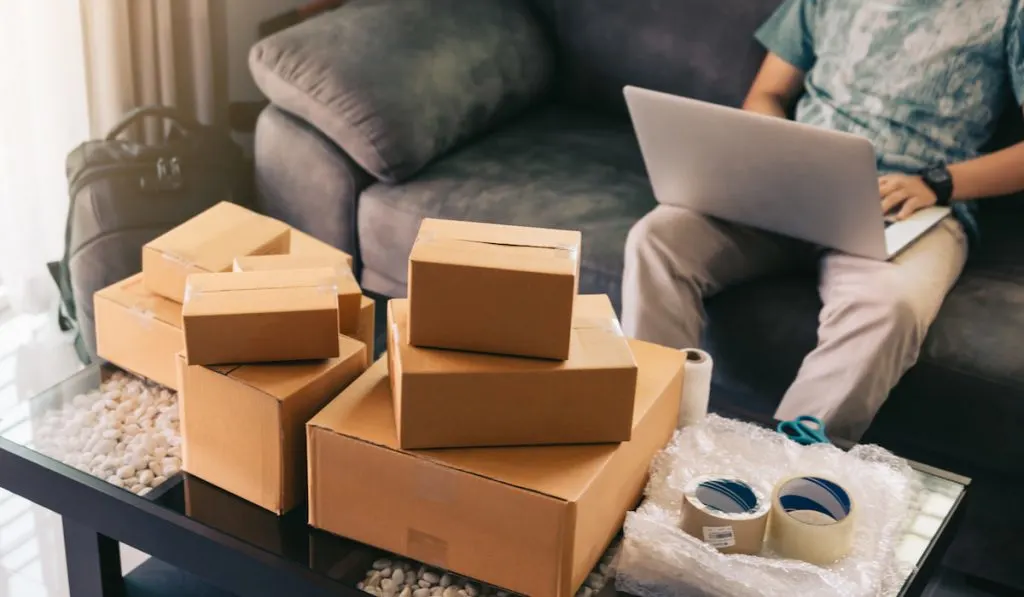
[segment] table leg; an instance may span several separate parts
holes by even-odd
[[[63,529],[67,570],[71,597],[123,597],[124,587],[121,569],[119,546],[118,542],[91,529],[87,528],[68,518],[63,518]]]

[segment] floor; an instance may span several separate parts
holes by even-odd
[[[68,597],[61,521],[58,515],[0,489],[0,597]],[[78,368],[78,362],[67,338],[57,331],[52,314],[16,315],[5,309],[0,295],[0,412],[52,385]],[[925,593],[925,597],[990,597],[1005,594],[970,585],[962,576],[947,571],[938,576]],[[165,569],[149,577],[156,580],[157,586],[131,593],[151,596],[180,593],[181,586],[190,586],[189,594],[197,592],[193,579],[184,580],[172,570],[169,574]],[[122,568],[126,574],[147,560],[148,556],[129,547],[122,546]]]

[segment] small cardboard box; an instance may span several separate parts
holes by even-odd
[[[561,361],[422,348],[410,345],[405,330],[409,301],[399,299],[388,302],[388,345],[389,365],[400,446],[406,449],[482,446],[499,446],[613,442],[629,440],[637,373],[634,358],[618,324],[613,308],[606,295],[584,295],[577,297],[568,360]]]
[[[189,365],[261,362],[329,358],[338,356],[338,320],[336,274],[330,267],[299,270],[201,274],[190,274],[182,315],[187,357]]]
[[[183,439],[183,462],[186,471],[279,515],[303,502],[306,490],[305,423],[319,410],[366,369],[367,355],[365,344],[345,336],[335,335],[339,357],[328,360],[233,366],[187,366],[182,352],[177,353],[176,363],[179,379],[181,428]]]
[[[375,301],[369,297],[363,296],[361,299],[359,321],[357,329],[354,335],[346,334],[364,343],[367,347],[368,360],[372,360],[375,354]]]
[[[290,245],[289,254],[298,255],[317,255],[329,257],[342,257],[350,269],[353,267],[353,259],[351,255],[293,227],[290,233]]]
[[[685,358],[679,351],[631,340],[639,369],[631,441],[619,444],[406,451],[399,449],[385,363],[379,361],[308,423],[310,524],[318,528],[532,597],[572,597],[619,529],[627,512],[641,496],[651,459],[675,431]]]
[[[338,316],[340,333],[351,336],[355,334],[358,329],[362,292],[343,254],[339,254],[275,255],[239,257],[234,260],[233,272],[292,270],[328,267],[334,270],[337,287]]]
[[[288,252],[290,241],[290,228],[285,224],[229,202],[221,202],[145,245],[142,252],[143,272],[146,286],[150,291],[181,303],[184,299],[186,279],[192,273],[230,271],[234,257],[259,254],[280,254]]]
[[[181,321],[182,305],[148,291],[145,287],[140,273],[98,291],[94,294],[94,303],[97,351],[100,357],[124,369],[172,389],[177,389],[174,355],[185,347]]]
[[[579,232],[430,219],[424,219],[411,253],[408,274],[408,288],[410,304],[409,337],[412,345],[555,359],[568,359],[573,302],[577,292],[581,236]]]

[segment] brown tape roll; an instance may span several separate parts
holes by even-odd
[[[742,480],[735,477],[708,475],[694,478],[685,486],[682,504],[682,530],[723,553],[730,554],[758,554],[763,545],[770,507],[770,503],[762,493]]]

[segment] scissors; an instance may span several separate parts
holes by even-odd
[[[825,443],[831,443],[826,434],[826,429],[824,423],[816,417],[804,415],[791,420],[785,420],[778,423],[777,427],[777,431],[792,440],[802,445],[807,445]]]

